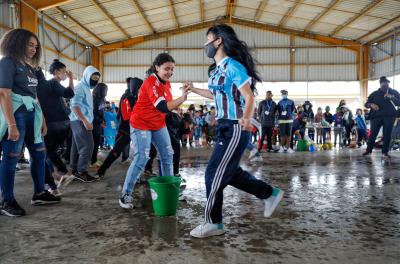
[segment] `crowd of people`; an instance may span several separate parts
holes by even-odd
[[[350,146],[352,131],[355,126],[358,136],[358,145],[368,141],[367,156],[372,150],[372,145],[382,125],[386,138],[392,125],[391,121],[398,114],[393,108],[400,105],[399,92],[389,88],[387,78],[381,79],[382,88],[369,97],[365,106],[372,109],[371,113],[358,108],[354,117],[343,99],[332,115],[329,107],[321,108],[314,114],[312,104],[308,101],[298,107],[285,90],[281,91],[282,99],[275,103],[271,90],[267,92],[266,97],[257,107],[255,101],[256,85],[261,79],[255,68],[255,62],[246,44],[239,40],[231,26],[222,24],[211,27],[207,32],[206,55],[215,62],[209,69],[208,89],[195,88],[190,81],[183,83],[181,96],[173,100],[170,81],[175,69],[174,57],[166,53],[159,54],[143,78],[131,77],[126,78],[127,88],[116,107],[106,101],[108,86],[100,81],[102,72],[92,66],[86,67],[78,84],[74,85],[72,72],[59,60],[54,60],[49,69],[52,79],[47,81],[39,65],[41,50],[39,39],[32,32],[22,29],[11,30],[1,39],[0,52],[4,56],[0,61],[0,135],[1,143],[0,184],[2,199],[0,213],[9,216],[23,216],[26,212],[17,202],[14,196],[14,183],[17,164],[24,152],[24,146],[28,149],[30,158],[29,166],[34,185],[34,191],[31,201],[31,205],[42,205],[62,202],[60,188],[67,186],[71,181],[91,182],[102,179],[110,167],[122,154],[122,160],[130,163],[119,199],[119,206],[125,209],[134,209],[133,191],[144,171],[151,173],[154,158],[158,155],[160,176],[166,175],[179,177],[180,147],[191,147],[214,146],[205,173],[205,179],[207,199],[204,222],[191,231],[190,235],[201,238],[225,233],[222,215],[223,191],[228,184],[264,200],[264,217],[270,217],[282,198],[283,191],[255,177],[240,167],[240,161],[246,149],[250,150],[250,158],[259,157],[266,139],[268,152],[274,151],[291,153],[296,141],[307,138],[322,144],[329,141],[333,132],[334,142],[344,146]],[[214,101],[212,105],[189,106],[185,111],[181,108],[189,93],[194,93]],[[103,162],[98,160],[98,150],[105,145],[112,146]],[[384,139],[383,155],[388,155],[388,138]],[[368,140],[368,121],[371,127],[371,134]],[[88,168],[94,168],[97,172],[91,175]],[[68,86],[64,87],[61,82],[68,79]],[[108,136],[113,139],[107,143]]]

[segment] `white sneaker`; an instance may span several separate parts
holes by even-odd
[[[215,224],[205,223],[198,226],[190,232],[190,235],[197,238],[205,238],[207,237],[221,235],[225,233],[224,225],[222,223],[220,224]]]
[[[265,206],[264,213],[264,217],[270,217],[283,197],[284,192],[278,188],[273,188],[273,192],[271,196],[269,198],[265,199],[264,200]]]
[[[127,159],[124,161],[119,162],[124,165],[130,165],[132,162],[132,160],[128,158],[129,159]]]
[[[257,154],[258,153],[258,149],[257,148],[253,148],[253,150],[251,150],[248,158],[250,160],[254,158]]]
[[[124,195],[119,199],[119,203],[120,207],[121,207],[125,209],[133,209],[134,207],[133,201],[133,197],[125,194],[126,195]]]
[[[57,197],[61,197],[62,194],[60,190],[58,189],[54,189],[56,190],[49,189],[48,191],[53,195]]]
[[[278,152],[280,153],[284,153],[285,152],[283,147],[280,147]]]
[[[286,151],[289,153],[293,153],[296,152],[292,149],[290,148]]]
[[[67,175],[63,175],[58,183],[57,187],[60,188],[64,188],[72,182],[75,178],[75,176],[74,175],[70,175],[66,174]]]
[[[258,162],[262,162],[263,160],[262,156],[260,155],[256,156],[255,157],[252,161]]]

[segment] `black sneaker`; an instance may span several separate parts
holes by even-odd
[[[18,162],[18,163],[25,164],[29,164],[29,160],[28,160],[25,158],[21,158]]]
[[[133,209],[134,207],[133,197],[129,195],[126,195],[126,194],[122,196],[119,200],[119,204],[121,208],[128,209]]]
[[[0,212],[0,214],[7,216],[14,217],[24,216],[26,214],[25,210],[21,207],[19,205],[15,199],[11,202],[2,202]]]
[[[87,182],[92,182],[96,180],[96,178],[91,175],[86,171],[87,172],[81,172],[83,173],[77,172],[79,173],[75,174],[75,179],[76,179],[82,182],[89,183]]]
[[[59,203],[61,201],[61,197],[58,197],[52,194],[47,191],[42,192],[44,193],[38,194],[34,194],[31,201],[31,205],[43,205]]]

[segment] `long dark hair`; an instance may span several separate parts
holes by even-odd
[[[38,67],[40,62],[41,54],[41,45],[39,40],[37,36],[33,33],[27,30],[23,29],[14,29],[9,31],[2,37],[0,47],[0,52],[3,56],[8,57],[20,62],[27,62],[26,52],[29,41],[31,37],[35,38],[38,44],[36,52],[34,56],[30,61],[33,67]]]
[[[54,59],[52,63],[49,68],[49,73],[53,75],[54,74],[56,70],[60,70],[61,69],[66,68],[66,65],[58,60],[59,59]]]
[[[261,78],[256,70],[255,60],[253,58],[247,45],[244,41],[239,40],[233,28],[225,24],[218,24],[208,29],[206,36],[211,33],[217,38],[219,37],[222,39],[222,43],[224,51],[228,56],[236,60],[242,64],[246,69],[248,74],[252,79],[251,85],[251,89],[253,93],[257,93],[256,88],[256,82],[262,82]]]
[[[176,63],[172,56],[167,53],[159,53],[154,60],[152,65],[146,72],[146,74],[150,75],[154,73],[156,73],[156,66],[160,66],[165,63],[168,62]]]

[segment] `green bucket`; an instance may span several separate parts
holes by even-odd
[[[156,216],[168,216],[175,215],[179,202],[179,194],[181,181],[181,177],[169,176],[159,176],[157,177],[153,177],[148,180],[150,186],[150,190],[151,194],[154,212]]]
[[[297,151],[308,151],[308,144],[307,140],[298,140],[297,145]]]

